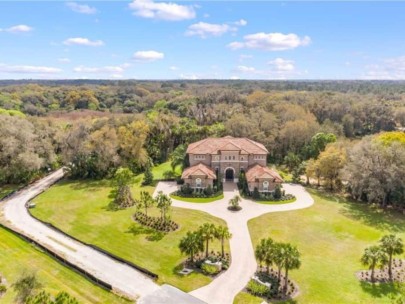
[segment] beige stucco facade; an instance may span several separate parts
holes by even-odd
[[[275,185],[281,179],[278,175],[274,176],[271,174],[271,170],[267,168],[267,160],[268,150],[261,144],[245,138],[235,138],[228,136],[223,138],[211,138],[190,144],[187,150],[187,156],[189,159],[190,167],[183,172],[183,180],[193,188],[204,188],[211,184],[212,187],[214,179],[219,179],[223,181],[230,181],[237,182],[241,172],[247,173],[251,168],[255,168],[254,173],[258,177],[250,176],[251,180],[248,183],[250,188],[257,187],[260,192],[274,191]]]

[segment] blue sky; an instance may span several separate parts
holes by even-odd
[[[38,78],[43,79],[84,78],[111,79],[323,79],[405,79],[405,2],[278,2],[184,1],[178,2],[143,0],[129,1],[84,1],[68,2],[60,1],[0,2],[0,79]]]

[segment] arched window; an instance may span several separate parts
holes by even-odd
[[[263,191],[268,191],[269,187],[269,182],[268,181],[264,181],[263,184]]]
[[[194,181],[196,182],[196,186],[197,188],[201,188],[202,184],[202,182],[201,178],[198,178]]]

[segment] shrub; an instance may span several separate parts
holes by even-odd
[[[252,294],[256,296],[264,296],[268,295],[269,291],[270,291],[269,288],[264,285],[263,285],[252,279],[251,279],[246,287],[248,291]]]
[[[150,165],[147,165],[145,169],[144,176],[142,184],[143,186],[147,185],[151,185],[153,182],[153,174],[151,170]]]
[[[203,263],[201,267],[201,271],[202,270],[204,274],[210,275],[214,275],[218,273],[219,273],[219,271],[217,267],[213,265],[208,265],[210,264]]]
[[[274,198],[276,199],[280,199],[282,196],[281,187],[278,183],[275,188],[274,194]]]
[[[181,186],[180,190],[181,194],[187,195],[191,195],[193,193],[193,189],[191,188],[189,184],[185,183],[185,184]]]
[[[253,199],[260,199],[260,192],[259,192],[257,187],[255,187],[253,193]]]
[[[204,194],[208,195],[206,196],[211,196],[213,194],[213,190],[211,186],[212,185],[207,185],[209,186],[205,189],[204,190]]]
[[[0,295],[4,294],[7,290],[6,286],[4,285],[0,285]]]

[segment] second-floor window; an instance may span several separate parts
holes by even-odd
[[[205,155],[194,155],[194,159],[197,160],[204,160],[205,159]]]
[[[255,155],[254,158],[254,160],[264,160],[265,159],[265,155]]]

